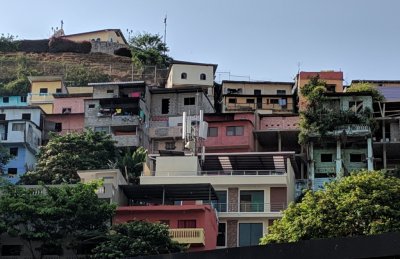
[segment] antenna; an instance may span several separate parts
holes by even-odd
[[[164,20],[164,44],[166,48],[166,38],[167,34],[166,36],[167,32],[167,15],[166,13]],[[165,56],[165,52],[166,52],[164,49],[164,54]]]

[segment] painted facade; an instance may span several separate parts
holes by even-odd
[[[2,96],[4,97],[0,97],[0,107],[17,106],[27,106],[27,96]]]
[[[53,94],[62,93],[66,93],[66,89],[64,85],[63,80],[61,76],[33,76],[28,78],[31,84],[30,91],[28,95],[28,104],[32,106],[37,106],[41,107],[43,111],[47,114],[52,114],[54,105],[53,106],[54,99]]]
[[[86,41],[93,41],[108,42],[112,42],[124,44],[128,44],[121,30],[117,29],[104,29],[106,30],[101,30],[81,33],[66,35],[62,37],[77,42]]]

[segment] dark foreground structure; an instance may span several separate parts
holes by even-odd
[[[303,241],[294,243],[274,244],[263,246],[240,247],[200,252],[189,253],[171,254],[142,257],[136,257],[134,258],[153,259],[244,259],[263,259],[267,258],[276,259],[289,259],[293,258],[300,259],[308,259],[351,258],[371,258],[400,259],[400,232],[389,233],[378,235],[346,238],[326,239]]]

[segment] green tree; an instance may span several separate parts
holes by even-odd
[[[157,34],[151,34],[146,32],[144,33],[140,33],[136,35],[129,39],[129,45],[131,49],[132,53],[132,59],[135,65],[142,67],[145,66],[155,66],[163,68],[167,67],[172,58],[166,54],[169,50],[167,46],[164,43],[161,36]]]
[[[5,166],[12,157],[9,152],[4,146],[0,144],[0,173],[3,174],[4,174],[4,168]]]
[[[120,171],[124,173],[126,178],[128,182],[138,184],[139,182],[139,178],[143,170],[143,163],[146,161],[147,151],[146,149],[142,147],[138,147],[133,153],[133,155],[128,149],[125,153],[121,158],[118,163],[118,168],[119,166]]]
[[[371,93],[373,100],[374,101],[378,102],[379,101],[384,101],[385,99],[383,95],[379,92],[380,91],[371,85],[372,84],[366,83],[355,83],[357,84],[353,84],[345,91],[348,92],[354,92]]]
[[[0,222],[4,222],[5,230],[9,235],[21,238],[26,244],[30,251],[33,258],[38,254],[46,247],[62,247],[64,243],[72,247],[76,247],[78,243],[82,243],[95,237],[106,233],[108,229],[108,224],[115,210],[115,206],[107,203],[97,198],[95,191],[99,184],[93,183],[91,184],[78,184],[74,186],[67,186],[67,185],[56,187],[38,186],[34,189],[30,189],[19,186],[11,185],[6,185],[1,187],[2,196],[0,200]],[[37,254],[33,244],[34,241],[39,241],[41,246]]]
[[[351,176],[342,178],[326,185],[324,190],[314,192],[308,191],[304,196],[301,202],[296,204],[292,203],[283,213],[282,219],[276,220],[272,226],[268,230],[268,234],[261,239],[261,244],[288,242],[321,238],[348,237],[352,236],[377,234],[394,231],[400,231],[400,179],[388,176],[379,171],[363,171],[359,172],[354,172]]]
[[[15,40],[17,37],[10,34],[5,35],[4,33],[0,34],[0,52],[14,52],[18,50],[18,45],[16,41]]]
[[[183,246],[174,241],[171,240],[167,226],[163,224],[151,223],[140,221],[134,221],[129,223],[114,225],[108,235],[107,240],[100,244],[93,250],[94,254],[93,258],[121,258],[139,256],[159,254],[174,253],[183,251]]]
[[[117,161],[117,150],[115,146],[115,142],[111,139],[111,136],[102,132],[96,132],[88,129],[83,132],[79,133],[74,132],[63,135],[52,134],[49,141],[45,146],[41,147],[38,157],[37,165],[35,170],[27,173],[21,177],[21,183],[26,184],[38,184],[38,182],[42,182],[46,184],[75,183],[79,181],[79,177],[76,170],[104,169],[109,168],[108,163]]]

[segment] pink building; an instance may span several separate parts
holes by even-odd
[[[53,113],[46,116],[46,129],[50,131],[57,132],[64,134],[68,132],[78,131],[82,131],[84,127],[84,100],[91,98],[92,94],[86,93],[78,93],[76,94],[55,94],[54,97]]]
[[[254,114],[225,114],[223,115],[207,115],[205,119],[208,123],[208,137],[204,144],[207,152],[209,153],[218,152],[249,152],[254,151],[254,139],[253,135],[254,123]]]
[[[119,224],[131,221],[139,220],[162,223],[168,225],[172,239],[180,243],[189,245],[189,251],[199,251],[216,249],[218,230],[218,221],[215,209],[210,205],[203,205],[203,200],[207,200],[209,204],[218,199],[213,188],[210,184],[168,184],[166,185],[125,185],[121,186],[130,206],[121,206],[117,208],[116,213],[113,220],[113,224]]]

